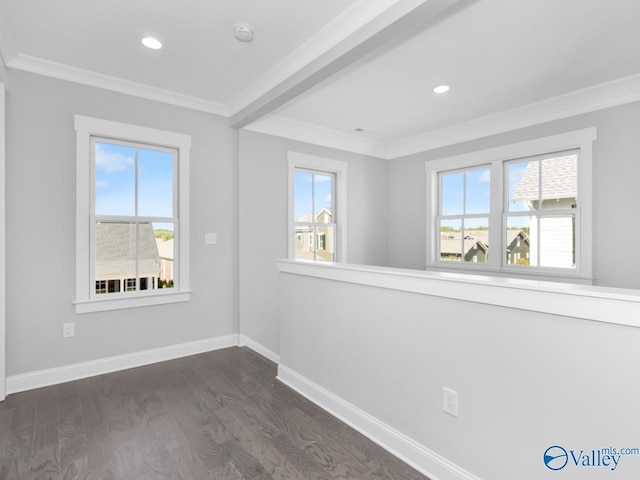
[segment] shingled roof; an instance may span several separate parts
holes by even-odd
[[[129,277],[134,278],[136,274],[136,259],[135,224],[102,222],[96,224],[96,276],[106,276]],[[140,246],[138,258],[139,262],[138,271],[140,277],[157,275],[159,271],[159,256],[152,224],[142,222],[139,226],[139,238]]]
[[[542,200],[566,198],[576,198],[577,194],[577,154],[572,154],[554,158],[546,158],[541,161],[535,161],[529,162],[517,187],[512,199],[514,201],[535,201],[539,199],[538,195],[539,189],[539,166],[542,162]]]
[[[460,251],[461,241],[460,232],[447,232],[440,239],[440,255],[461,255]],[[467,252],[477,244],[487,252],[489,248],[488,239],[488,230],[467,230],[464,242],[464,254],[469,253]],[[518,235],[522,234],[523,238],[528,241],[527,235],[521,230],[514,230],[510,229],[506,231],[506,245],[508,246]]]

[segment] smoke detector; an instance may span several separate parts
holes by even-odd
[[[254,35],[254,31],[251,25],[244,23],[239,23],[234,26],[234,32],[236,39],[242,42],[248,42],[252,41]]]

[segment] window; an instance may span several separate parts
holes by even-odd
[[[77,162],[76,313],[185,301],[189,299],[188,204],[188,176],[190,136],[86,117],[75,116],[77,138]]]
[[[560,135],[430,162],[426,165],[431,204],[428,210],[428,267],[491,271],[514,276],[539,275],[553,277],[567,277],[591,281],[591,183],[592,143],[595,138],[595,129],[586,129]]]
[[[290,151],[288,156],[290,181],[289,188],[289,257],[296,259],[333,262],[346,260],[346,226],[344,221],[346,217],[346,163],[333,160],[310,156]]]
[[[321,233],[319,234],[318,235],[318,250],[325,250],[326,246],[326,235],[325,233]]]

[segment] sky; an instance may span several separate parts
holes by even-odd
[[[294,175],[294,219],[298,220],[304,217],[305,215],[316,214],[323,208],[332,208],[332,183],[333,178],[330,174],[312,173],[304,171],[296,171]],[[311,216],[306,218],[312,218]]]
[[[465,229],[477,228],[481,226],[488,227],[488,216],[490,212],[490,198],[491,194],[490,181],[490,170],[489,167],[449,173],[441,175],[442,209],[442,215],[487,214],[486,217],[465,220]],[[508,198],[512,198],[526,168],[529,162],[514,162],[508,164]],[[508,210],[514,212],[528,211],[525,201],[509,202]],[[529,217],[511,217],[509,223],[511,227],[528,225]],[[441,225],[457,230],[461,228],[461,220],[443,220]]]
[[[136,147],[117,145],[104,142],[96,142],[95,151],[95,215],[135,216],[136,210],[135,174],[136,170]],[[138,187],[137,206],[139,216],[173,218],[173,155],[168,152],[142,148],[137,148]],[[154,224],[154,228],[164,228],[173,230],[173,223]]]

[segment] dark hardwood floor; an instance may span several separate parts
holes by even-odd
[[[236,347],[12,395],[0,404],[0,480],[11,479],[215,479],[228,480],[307,479],[396,479],[409,480],[426,478],[332,416],[276,380],[276,365],[248,349]]]

